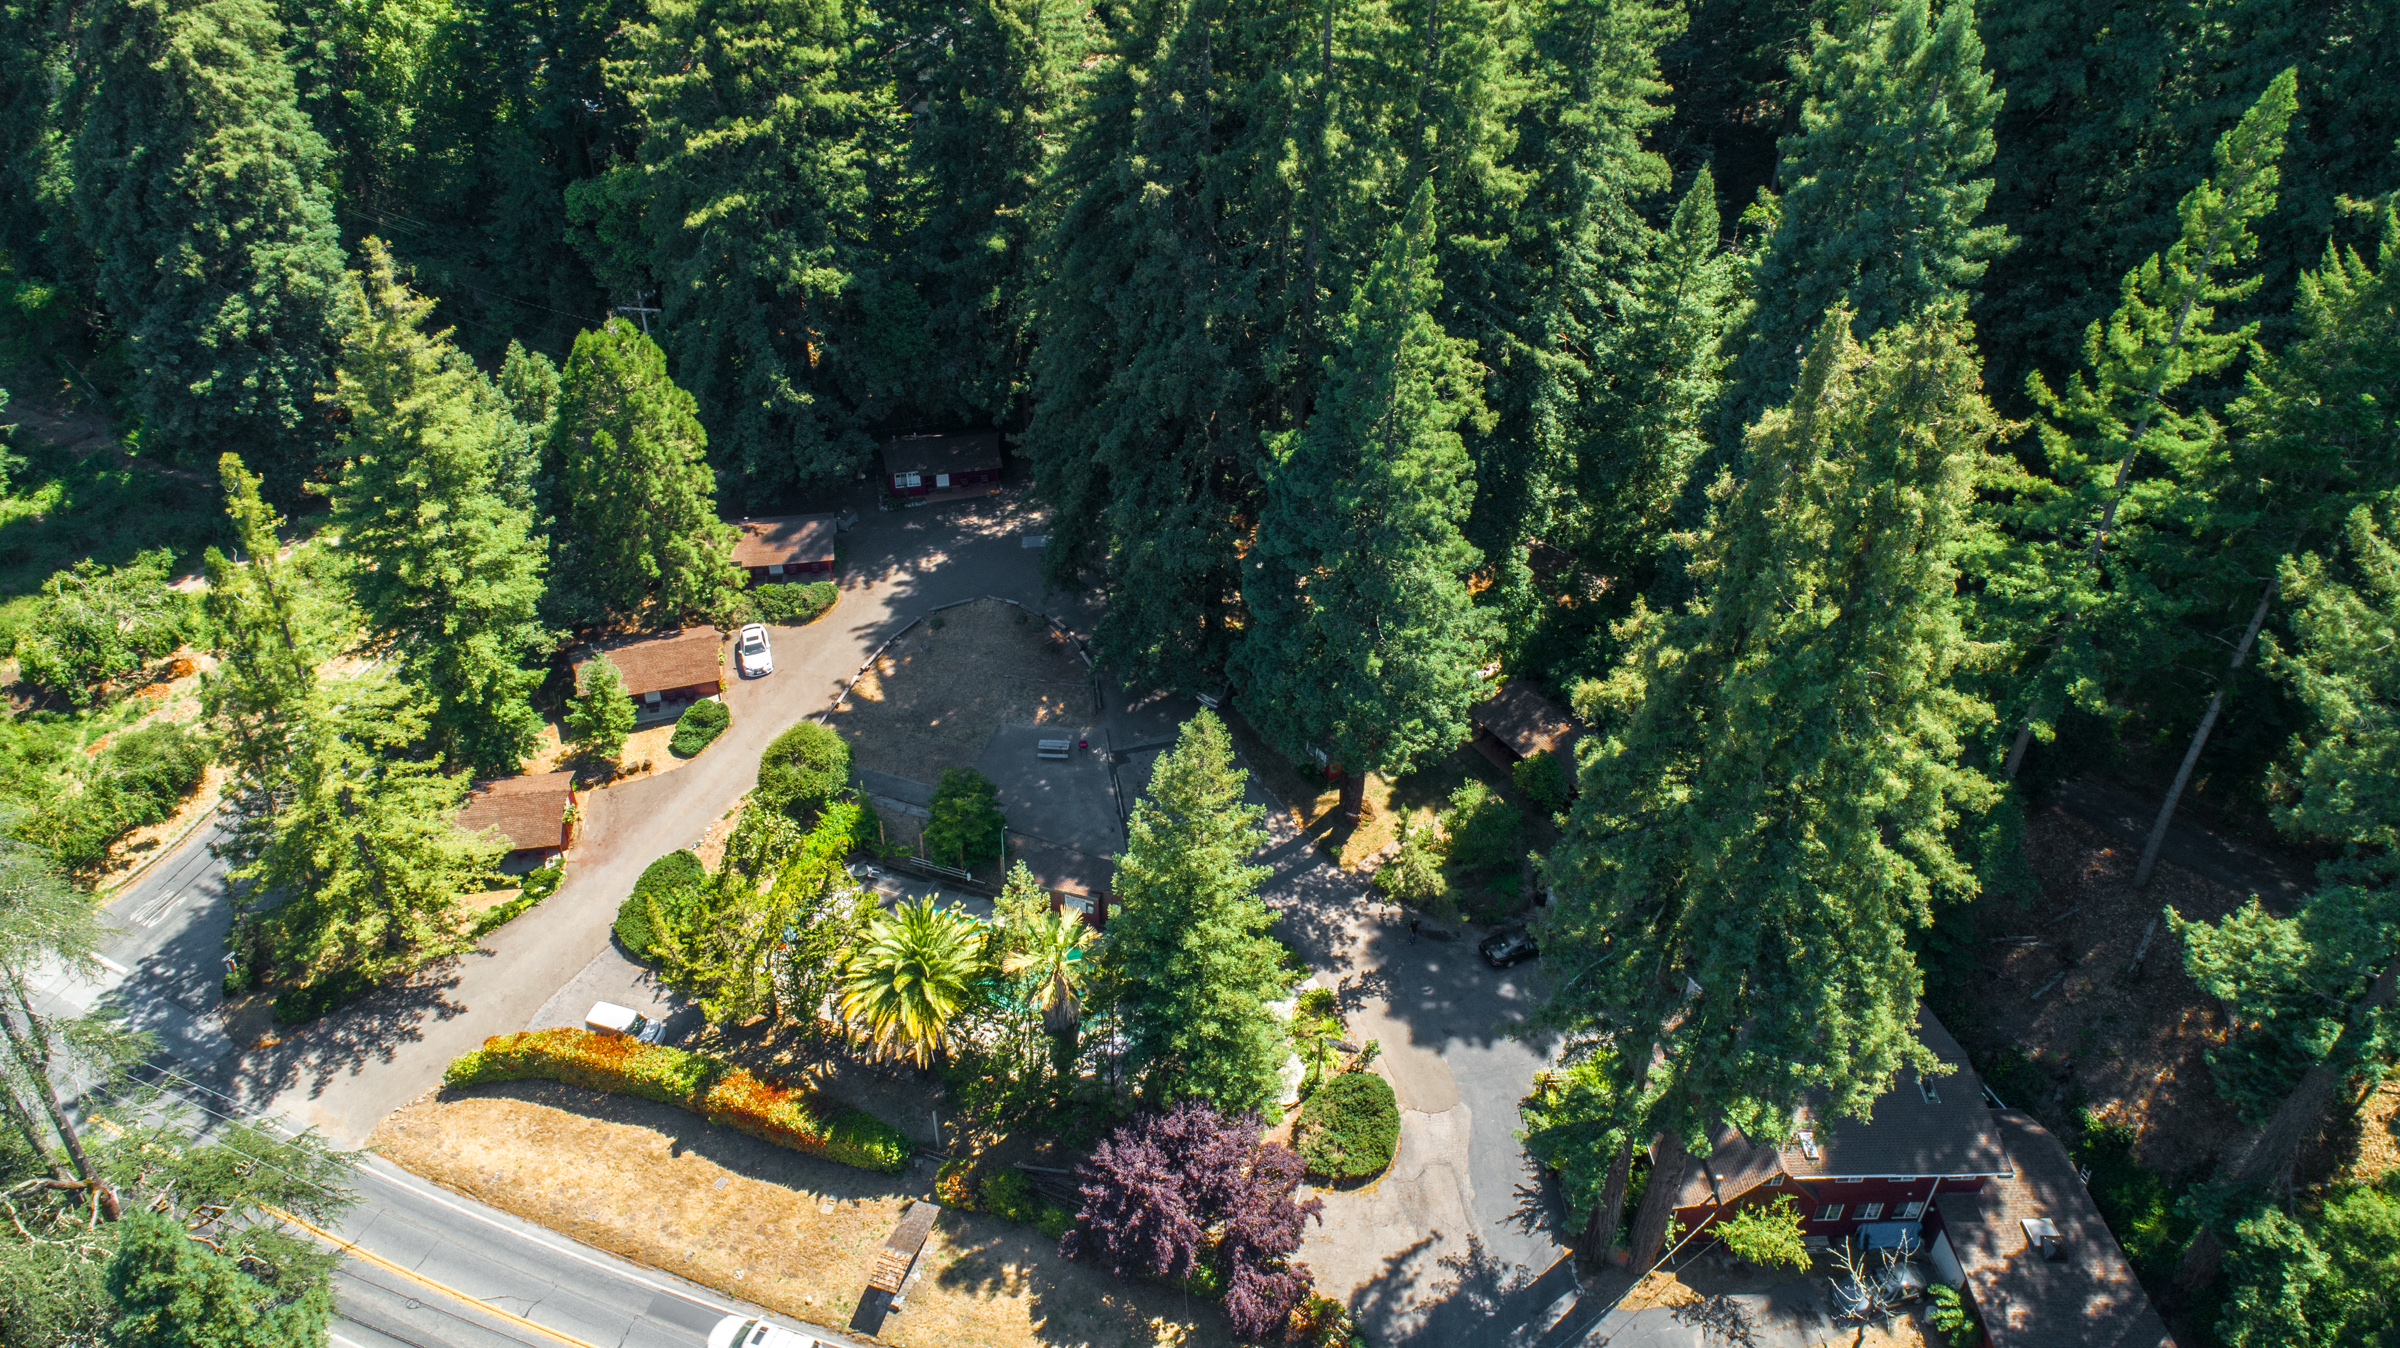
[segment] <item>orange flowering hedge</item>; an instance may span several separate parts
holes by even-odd
[[[578,1029],[560,1028],[490,1037],[482,1048],[456,1058],[445,1071],[445,1085],[455,1088],[486,1082],[536,1078],[556,1080],[605,1092],[628,1094],[684,1108],[772,1143],[843,1164],[892,1174],[902,1170],[912,1148],[897,1128],[867,1112],[837,1104],[809,1091],[782,1086],[706,1054]]]

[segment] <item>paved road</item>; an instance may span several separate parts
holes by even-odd
[[[286,1126],[316,1126],[340,1147],[357,1147],[390,1110],[437,1086],[443,1065],[490,1034],[523,1028],[591,988],[640,980],[640,972],[614,957],[608,931],[618,901],[651,859],[694,842],[753,785],[758,754],[786,726],[825,707],[876,646],[931,606],[988,593],[1039,605],[1038,553],[1025,548],[1006,500],[886,515],[867,506],[860,528],[847,535],[843,602],[809,628],[776,630],[777,674],[728,688],[733,727],[699,759],[673,772],[596,793],[581,846],[558,893],[437,978],[370,997],[274,1043],[235,1044],[222,1025],[222,955],[232,907],[212,821],[107,903],[106,969],[96,979],[54,978],[46,995],[67,1009],[113,1006],[159,1039],[160,1062],[207,1111],[273,1117]],[[348,1257],[340,1267],[335,1342],[348,1348],[555,1346],[561,1341],[495,1312],[506,1312],[601,1348],[697,1345],[721,1314],[756,1310],[685,1281],[633,1266],[370,1161],[339,1233],[373,1258]],[[461,1303],[414,1279],[444,1284],[471,1299]],[[812,1327],[823,1342],[849,1347],[851,1339]]]

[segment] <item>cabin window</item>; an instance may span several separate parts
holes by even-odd
[[[1832,1222],[1841,1220],[1846,1207],[1841,1204],[1828,1204],[1821,1207],[1817,1214],[1816,1220],[1824,1222]]]
[[[935,478],[935,489],[948,489],[951,485],[951,476],[947,473],[936,473]]]
[[[1874,1221],[1880,1218],[1883,1212],[1884,1204],[1880,1202],[1861,1204],[1858,1214],[1858,1219],[1862,1221]]]
[[[922,474],[917,472],[894,474],[894,483],[896,488],[905,489],[912,489],[922,485]]]
[[[1900,1219],[1915,1219],[1921,1216],[1925,1207],[1925,1203],[1921,1201],[1912,1201],[1903,1204],[1897,1214]]]

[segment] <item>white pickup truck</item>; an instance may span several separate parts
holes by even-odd
[[[630,1036],[650,1045],[663,1042],[666,1028],[664,1022],[650,1019],[630,1009],[613,1003],[599,1002],[586,1014],[586,1029],[595,1033]]]
[[[761,1319],[752,1319],[740,1316],[727,1316],[709,1334],[708,1348],[829,1348],[822,1341],[804,1333],[772,1325]]]

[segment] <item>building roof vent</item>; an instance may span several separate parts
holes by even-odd
[[[2020,1221],[2027,1236],[2029,1245],[2043,1260],[2054,1262],[2063,1260],[2066,1255],[2064,1239],[2053,1221],[2046,1218],[2027,1218]]]
[[[1924,1102],[1937,1105],[1942,1102],[1938,1090],[1932,1082],[1925,1077],[1923,1073],[1919,1072],[1916,1077],[1916,1083]]]
[[[1797,1140],[1804,1156],[1810,1160],[1820,1159],[1820,1151],[1812,1130],[1800,1130],[1797,1134]]]

